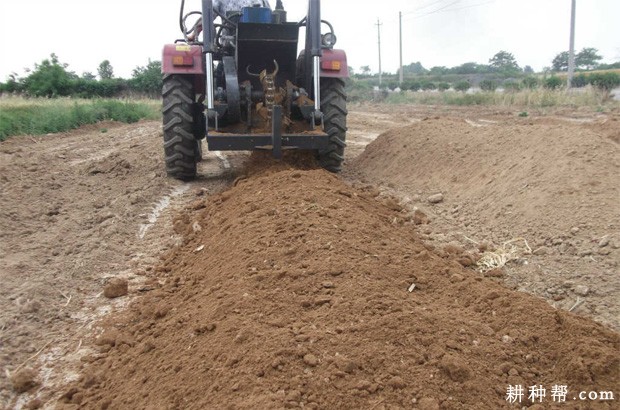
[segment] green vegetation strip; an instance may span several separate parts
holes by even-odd
[[[110,120],[128,123],[133,123],[143,119],[160,119],[160,102],[156,100],[127,101],[113,100],[58,100],[9,98],[0,100],[0,141],[14,135],[40,135],[61,132],[106,120]]]

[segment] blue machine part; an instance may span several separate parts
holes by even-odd
[[[260,7],[243,7],[242,10],[242,14],[240,22],[245,23],[260,23],[267,24],[272,22],[272,14],[270,8]]]

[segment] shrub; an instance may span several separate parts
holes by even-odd
[[[520,91],[522,85],[517,82],[512,80],[508,80],[510,81],[506,81],[503,85],[503,88],[507,91],[511,92],[515,92]]]
[[[545,80],[544,82],[544,86],[545,88],[554,90],[561,87],[563,83],[562,79],[558,77],[553,75]]]
[[[431,82],[423,82],[421,88],[426,91],[430,90],[434,90],[438,88],[437,87],[435,83]]]
[[[440,82],[437,86],[438,90],[441,91],[445,91],[449,89],[450,89],[450,84],[446,82]]]
[[[585,74],[581,73],[574,77],[572,82],[572,86],[575,87],[579,88],[583,87],[587,85],[589,81],[588,77]]]
[[[620,85],[620,75],[614,72],[609,72],[607,73],[597,73],[589,75],[589,82],[594,86],[602,90],[606,91],[610,91]]]
[[[470,82],[466,80],[464,80],[457,82],[454,86],[454,88],[455,90],[465,92],[471,88],[471,86]]]
[[[480,86],[481,89],[485,91],[491,92],[495,91],[497,87],[497,83],[493,80],[486,79],[486,80],[481,81]]]
[[[422,87],[422,83],[421,83],[418,81],[414,81],[407,84],[407,89],[413,91],[419,91]]]
[[[526,77],[522,80],[522,84],[523,88],[532,89],[536,89],[539,85],[539,80],[535,77],[533,77],[529,76],[531,77]]]

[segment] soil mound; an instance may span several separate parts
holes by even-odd
[[[569,309],[577,302],[588,300],[579,310],[616,329],[620,329],[620,304],[617,292],[620,287],[620,276],[616,273],[620,262],[620,209],[619,202],[620,148],[615,140],[618,130],[617,118],[589,121],[567,118],[499,119],[491,120],[435,117],[406,127],[387,131],[366,147],[365,151],[353,161],[352,168],[370,182],[394,187],[410,201],[425,210],[433,209],[433,229],[438,230],[444,224],[444,234],[465,244],[470,237],[480,243],[500,244],[518,238],[526,239],[533,252],[528,265],[520,266],[518,272],[510,272],[514,287],[545,297],[562,308]],[[441,193],[440,204],[430,204],[437,193]],[[453,238],[456,231],[464,233],[458,238]]]
[[[110,319],[97,341],[101,352],[89,358],[82,380],[66,392],[59,407],[102,408],[398,408],[408,407],[457,409],[505,407],[507,385],[568,385],[570,401],[576,392],[617,388],[620,337],[597,323],[554,309],[538,298],[508,290],[458,263],[458,249],[451,254],[424,245],[417,236],[412,214],[377,201],[375,192],[352,189],[325,171],[280,168],[237,180],[234,189],[198,202],[176,222],[177,231],[185,233],[183,243],[167,255],[152,281],[153,290],[136,301],[122,316]]]
[[[593,229],[605,230],[611,224],[620,225],[620,214],[617,202],[620,192],[617,178],[620,167],[619,146],[610,139],[584,126],[576,129],[575,125],[549,120],[545,123],[527,122],[497,126],[491,123],[438,118],[424,121],[404,128],[390,130],[371,143],[355,162],[355,167],[374,179],[411,187],[428,194],[443,192],[446,197],[467,206],[470,214],[493,230],[496,226],[511,227],[514,233],[559,236],[566,234],[576,225],[587,224]]]

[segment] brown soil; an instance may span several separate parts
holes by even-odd
[[[26,400],[23,396],[17,397],[12,390],[10,376],[20,369],[38,368],[41,390],[34,393],[42,397],[54,395],[53,386],[78,377],[72,369],[88,349],[87,339],[100,316],[127,304],[126,298],[108,300],[102,295],[107,283],[116,276],[129,280],[129,289],[134,295],[144,288],[142,272],[158,261],[158,253],[174,244],[168,213],[161,204],[178,194],[176,202],[183,203],[181,192],[187,190],[189,198],[196,192],[219,191],[231,181],[220,168],[217,159],[211,155],[202,167],[203,180],[194,186],[167,179],[162,169],[161,128],[159,122],[146,122],[135,125],[105,123],[63,134],[34,137],[16,137],[0,143],[0,288],[0,408],[7,406],[21,407]]]
[[[183,184],[167,179],[162,171],[160,124],[149,122],[129,126],[106,124],[107,134],[94,127],[65,134],[11,139],[0,144],[0,341],[0,408],[36,408],[43,405],[65,408],[276,408],[300,406],[319,408],[498,408],[504,406],[507,385],[569,385],[568,403],[557,408],[613,408],[612,404],[572,401],[575,392],[617,390],[620,364],[618,326],[618,197],[617,114],[596,115],[586,112],[537,113],[523,120],[502,109],[380,106],[352,108],[346,169],[342,179],[313,168],[309,160],[300,169],[254,158],[243,168],[244,154],[206,154],[197,183]],[[523,254],[502,269],[480,274],[472,265],[486,248],[520,236],[526,238],[536,255]],[[103,295],[117,279],[128,280],[128,296],[110,299]],[[441,192],[444,200],[431,205],[426,198]],[[368,143],[388,130],[359,157]],[[510,290],[506,285],[546,299]]]
[[[358,177],[385,186],[411,207],[421,209],[433,217],[432,231],[426,239],[441,243],[455,242],[466,248],[479,247],[471,241],[490,247],[496,247],[516,238],[525,238],[534,253],[509,265],[505,271],[508,283],[518,289],[545,297],[558,307],[568,309],[581,302],[576,309],[616,329],[620,329],[620,277],[618,270],[620,259],[620,152],[616,138],[620,129],[619,116],[600,116],[587,119],[553,117],[517,118],[496,117],[485,113],[463,118],[440,116],[424,117],[416,124],[387,131],[368,146],[349,168]],[[444,199],[439,205],[429,204],[429,197],[440,192]]]
[[[132,306],[125,316],[108,321],[101,353],[91,358],[97,363],[89,368],[82,382],[74,386],[70,402],[85,408],[135,408],[155,405],[167,408],[271,408],[294,407],[322,408],[405,407],[424,399],[448,408],[502,407],[507,384],[550,384],[560,381],[577,390],[614,389],[620,359],[618,335],[590,321],[558,311],[532,296],[510,291],[457,263],[461,256],[441,253],[419,240],[409,214],[390,210],[369,192],[353,190],[325,171],[271,170],[243,179],[227,193],[195,203],[192,209],[206,209],[181,216],[177,223],[185,242],[169,254],[153,279],[163,284]]]

